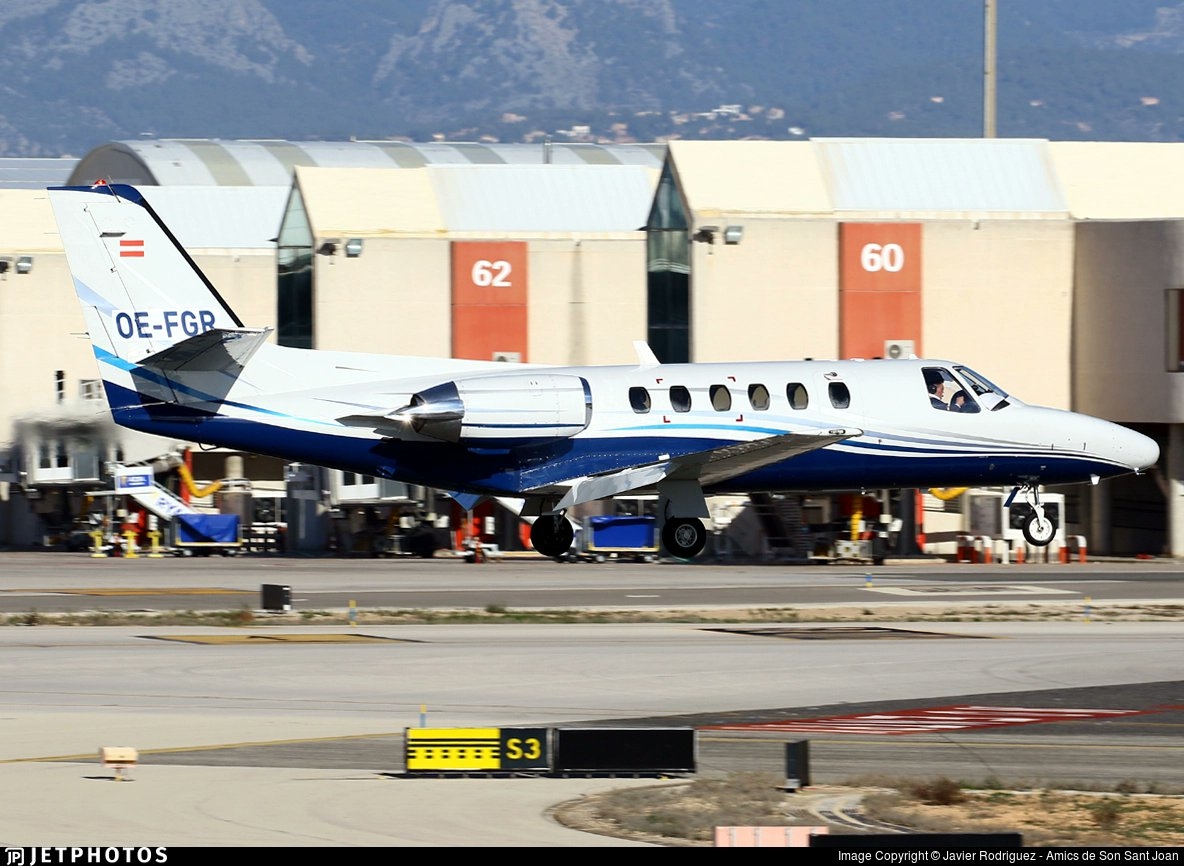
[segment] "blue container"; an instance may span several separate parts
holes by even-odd
[[[632,551],[653,550],[657,548],[655,540],[655,518],[651,516],[615,516],[604,515],[591,517],[588,521],[591,533],[588,550],[621,550]]]

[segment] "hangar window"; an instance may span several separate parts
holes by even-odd
[[[802,383],[791,383],[787,385],[786,393],[791,407],[796,410],[803,410],[807,408],[809,402],[807,390]]]
[[[302,197],[297,188],[290,197],[277,240],[277,294],[276,298],[277,342],[282,346],[313,349],[315,340],[314,288],[313,281],[313,237]]]
[[[684,413],[691,411],[691,396],[689,390],[683,386],[672,386],[669,391],[669,395],[672,408],[676,412]]]
[[[649,412],[651,407],[651,400],[650,395],[647,389],[643,387],[631,387],[629,390],[629,398],[633,411],[640,414]]]
[[[725,385],[717,384],[711,386],[709,392],[712,405],[716,411],[728,411],[731,407],[732,399],[728,389]]]
[[[752,409],[762,411],[768,409],[770,404],[770,397],[768,389],[762,384],[753,384],[748,386],[748,396]]]
[[[663,169],[646,227],[647,259],[647,332],[648,341],[656,356],[665,363],[684,363],[690,361],[690,337],[691,315],[690,292],[690,242],[687,219],[680,192],[671,168],[668,163]]]
[[[850,404],[850,393],[848,388],[845,383],[839,382],[831,382],[828,386],[828,390],[831,404],[835,408],[842,409],[849,408]]]

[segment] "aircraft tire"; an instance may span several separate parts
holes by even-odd
[[[531,527],[530,534],[531,543],[537,552],[549,558],[558,558],[567,555],[574,539],[574,530],[570,522],[562,515],[548,515],[537,518]]]
[[[662,530],[662,541],[668,553],[680,559],[693,559],[702,551],[705,546],[707,538],[706,530],[699,518],[673,518],[667,520]]]
[[[1046,516],[1039,520],[1037,515],[1034,511],[1025,521],[1022,527],[1022,531],[1028,543],[1034,546],[1041,547],[1049,545],[1055,536],[1057,529],[1056,523]]]

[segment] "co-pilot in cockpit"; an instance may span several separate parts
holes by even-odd
[[[984,407],[989,411],[996,411],[1009,405],[1008,395],[988,380],[966,367],[958,366],[952,370],[942,367],[929,367],[921,368],[931,404],[935,409],[965,413],[979,413]]]

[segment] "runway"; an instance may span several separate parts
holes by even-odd
[[[1179,659],[1184,657],[1184,615],[1166,622],[880,622],[875,619],[819,630],[806,623],[490,625],[287,627],[283,631],[374,638],[331,643],[275,641],[275,628],[0,627],[0,838],[9,844],[519,846],[636,845],[565,829],[545,816],[549,805],[609,786],[655,784],[653,779],[428,779],[403,776],[402,733],[408,727],[619,725],[695,726],[701,777],[747,769],[784,773],[786,742],[808,739],[815,785],[871,774],[1109,785],[1128,779],[1184,788],[1184,694]],[[748,596],[880,608],[901,602],[878,587],[972,587],[970,601],[990,600],[992,584],[1065,591],[1046,596],[1137,598],[1164,608],[1180,602],[1180,576],[1165,564],[1001,573],[991,566],[876,571],[870,589],[862,573],[764,567],[567,565],[466,566],[450,563],[299,560],[161,561],[94,562],[73,555],[0,555],[0,597],[8,610],[52,610],[52,599],[85,599],[91,608],[145,606],[144,588],[213,586],[254,596],[259,584],[282,574],[296,598],[376,595],[418,592],[438,608],[459,606],[457,599],[494,599],[516,588],[536,595],[539,608],[568,606],[549,599],[576,590],[612,607],[646,586],[662,597],[634,600],[635,606],[742,605]],[[142,755],[130,783],[111,783],[94,756],[102,745],[133,745]],[[901,732],[883,725],[930,725],[986,705],[1019,722]],[[60,593],[89,586],[123,589],[124,596]],[[259,642],[207,643],[193,638],[258,635]],[[1028,717],[1053,710],[1094,711],[1088,715]]]

